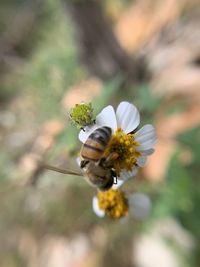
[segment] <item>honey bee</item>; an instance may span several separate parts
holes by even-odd
[[[91,133],[86,141],[83,145],[80,154],[83,159],[81,162],[80,166],[83,171],[88,182],[102,191],[110,189],[114,183],[115,177],[117,180],[116,174],[113,168],[113,161],[118,157],[117,153],[112,153],[106,158],[103,157],[104,152],[110,140],[112,132],[110,127],[104,126],[105,127],[98,128],[92,133]]]
[[[114,152],[110,154],[107,158],[103,157],[104,152],[110,140],[112,132],[110,127],[105,126],[96,129],[95,131],[90,134],[86,141],[83,145],[80,154],[82,159],[80,165],[82,173],[67,170],[63,170],[46,164],[44,164],[44,168],[63,173],[68,174],[81,176],[85,177],[87,182],[91,185],[102,191],[105,191],[111,188],[114,183],[117,183],[117,176],[113,167],[113,163],[116,158],[117,160],[118,154]]]

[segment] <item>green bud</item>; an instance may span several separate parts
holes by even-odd
[[[77,125],[78,128],[82,128],[86,126],[90,125],[94,123],[94,118],[92,104],[90,103],[82,103],[80,104],[76,104],[70,111],[70,116],[73,123]]]

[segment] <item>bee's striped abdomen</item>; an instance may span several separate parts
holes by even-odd
[[[97,129],[91,134],[89,136],[85,143],[84,143],[82,148],[81,153],[82,158],[89,160],[96,161],[98,161],[102,156],[104,152],[105,148],[110,140],[111,136],[111,128],[105,126]]]

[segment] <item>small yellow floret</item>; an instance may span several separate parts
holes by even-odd
[[[104,211],[106,215],[110,218],[114,219],[123,217],[127,215],[128,213],[128,202],[123,192],[119,190],[110,189],[110,190],[102,192],[98,192],[98,196],[97,194],[99,208]]]
[[[134,135],[135,134],[127,134],[120,128],[118,128],[113,135],[104,153],[104,156],[107,157],[112,153],[114,152],[118,154],[118,158],[114,161],[113,166],[115,169],[118,176],[123,169],[124,169],[128,171],[132,170],[132,169],[135,165],[137,161],[137,158],[142,154],[136,149],[139,145],[139,143],[135,140]]]

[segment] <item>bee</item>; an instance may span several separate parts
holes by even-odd
[[[83,145],[80,154],[83,159],[81,162],[80,166],[84,173],[87,181],[92,185],[98,188],[99,190],[104,191],[110,189],[115,182],[115,178],[117,178],[115,171],[113,168],[113,162],[118,156],[118,154],[113,152],[106,158],[103,157],[104,152],[109,142],[111,137],[112,131],[110,127],[104,126],[105,127],[98,128],[92,133],[91,133],[86,141]]]
[[[82,173],[77,172],[68,170],[62,170],[62,169],[45,164],[43,164],[44,168],[63,173],[73,175],[84,176],[89,184],[95,187],[101,191],[105,191],[110,189],[113,184],[117,183],[117,176],[115,171],[113,167],[113,163],[116,158],[117,160],[118,154],[114,152],[112,153],[106,158],[103,155],[106,148],[111,138],[112,132],[110,127],[105,126],[96,129],[95,131],[90,134],[86,141],[82,146],[80,154],[82,159],[80,165]]]

